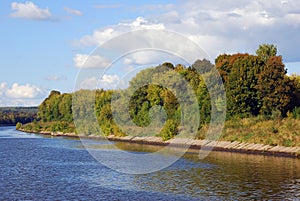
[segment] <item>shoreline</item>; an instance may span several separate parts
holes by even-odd
[[[45,135],[56,137],[70,137],[90,139],[101,140],[106,140],[118,142],[125,142],[130,143],[150,145],[163,146],[170,145],[176,147],[187,148],[193,150],[201,150],[199,149],[235,153],[252,154],[265,155],[270,156],[287,157],[300,159],[300,147],[294,147],[274,146],[261,144],[249,143],[234,141],[233,142],[227,141],[218,141],[198,140],[194,140],[183,138],[176,138],[164,141],[159,137],[151,136],[147,137],[131,136],[120,137],[112,135],[105,137],[100,136],[96,135],[78,135],[74,133],[50,132],[46,131],[36,132],[31,131],[27,131],[23,129],[17,129],[23,132],[36,134]]]

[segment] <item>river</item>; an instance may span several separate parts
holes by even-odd
[[[14,127],[0,127],[0,200],[237,200],[286,199],[295,200],[300,199],[300,160],[290,158],[218,152],[212,152],[205,159],[200,160],[196,152],[188,152],[174,164],[162,170],[147,174],[126,174],[115,171],[107,167],[93,158],[85,148],[80,140],[75,138],[54,137],[23,133],[15,130]],[[160,148],[153,146],[140,145],[118,142],[117,147],[133,152],[143,154]],[[104,143],[96,140],[86,140],[85,143],[98,144]],[[98,150],[108,151],[104,146],[98,146]],[[110,151],[118,152],[118,148]],[[114,158],[107,158],[108,161]]]

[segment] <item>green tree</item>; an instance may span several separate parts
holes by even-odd
[[[54,91],[51,91],[49,96],[42,102],[38,108],[38,118],[42,119],[44,121],[49,121],[58,120],[59,116],[59,107],[58,109],[59,100],[61,93],[58,91],[52,90]]]
[[[268,115],[271,115],[273,110],[279,110],[284,116],[289,109],[292,100],[293,92],[293,83],[286,75],[287,72],[284,65],[282,61],[282,56],[274,56],[269,58],[258,77],[258,83],[256,87],[258,91],[259,104],[261,105],[261,109],[260,113]]]
[[[261,58],[264,62],[267,62],[269,58],[273,57],[271,56],[276,56],[277,52],[277,47],[275,45],[271,44],[261,44],[263,45],[259,45],[259,47],[256,52],[257,56]]]
[[[221,73],[220,73],[224,82],[226,91],[228,115],[231,116],[243,116],[254,115],[258,114],[257,93],[256,87],[257,83],[257,75],[260,71],[260,62],[258,58],[254,56],[247,54],[236,54],[232,55],[220,55],[216,60],[216,66]]]
[[[279,110],[284,116],[289,109],[290,109],[293,97],[293,85],[291,80],[286,75],[286,71],[281,56],[275,56],[277,51],[276,46],[265,44],[260,46],[257,52],[258,56],[246,54],[220,55],[216,60],[216,67],[219,71],[225,84],[226,93],[227,97],[228,115],[233,116],[237,115],[241,117],[260,114],[271,115],[273,110]]]
[[[193,63],[195,64],[192,64],[192,68],[196,69],[196,70],[202,74],[206,73],[212,70],[213,66],[209,60],[205,59],[201,60],[197,60]]]

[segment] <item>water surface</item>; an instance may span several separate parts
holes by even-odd
[[[189,152],[171,166],[160,171],[141,175],[130,175],[111,170],[94,159],[86,150],[79,139],[73,138],[52,137],[29,134],[17,131],[12,127],[0,127],[0,200],[209,200],[224,200],[283,199],[300,199],[300,164],[299,159],[217,152],[213,152],[203,160],[198,159],[197,153]],[[142,154],[159,149],[159,147],[124,143],[117,143],[117,147]],[[97,148],[99,152],[119,151],[106,142],[94,140],[86,140],[85,143]],[[106,160],[114,160],[112,157]],[[163,158],[168,156],[160,156]]]

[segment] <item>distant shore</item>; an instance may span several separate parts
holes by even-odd
[[[130,136],[120,137],[112,135],[105,137],[100,136],[96,135],[78,135],[74,133],[50,132],[46,131],[36,132],[27,131],[23,129],[18,129],[19,131],[44,135],[48,135],[58,137],[71,137],[93,139],[106,139],[112,141],[133,143],[163,146],[169,145],[177,147],[189,147],[189,149],[193,149],[198,150],[203,149],[207,149],[215,151],[232,152],[250,154],[256,154],[263,155],[276,156],[296,158],[300,159],[300,147],[293,147],[275,146],[260,144],[249,143],[233,141],[234,142],[224,141],[218,141],[198,140],[194,140],[182,138],[177,138],[164,141],[159,137],[152,136],[144,137],[134,136]]]
[[[15,126],[17,125],[15,124],[0,124],[0,127]]]

